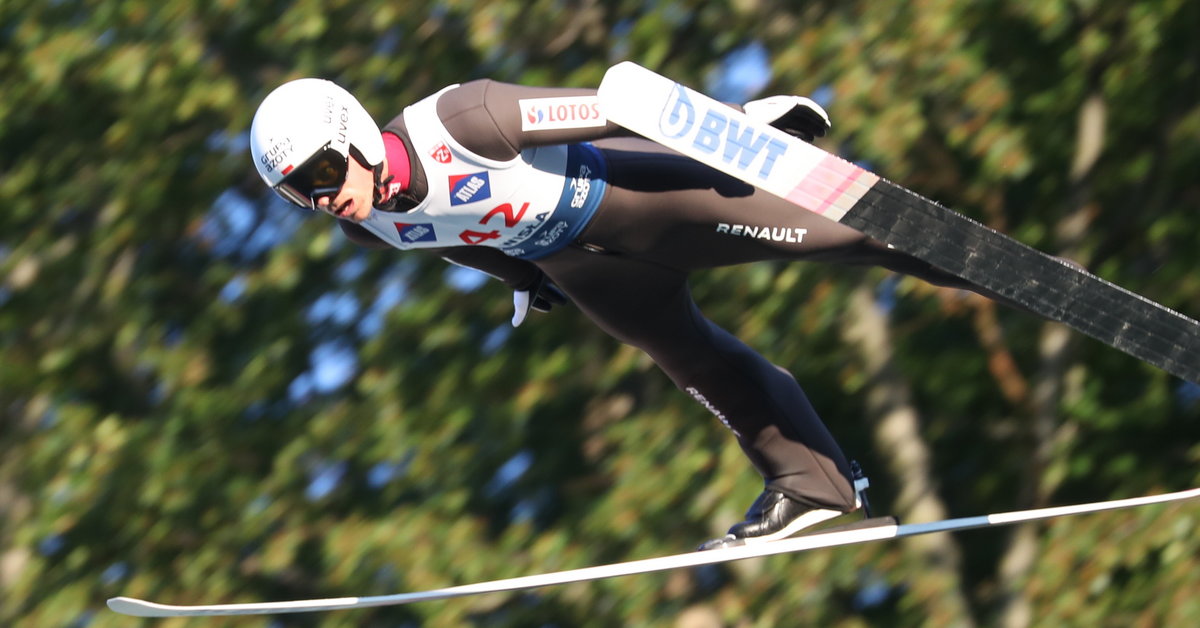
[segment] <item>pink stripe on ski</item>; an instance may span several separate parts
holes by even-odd
[[[788,195],[787,199],[800,205],[816,213],[838,220],[878,180],[877,176],[833,155],[828,155],[822,159],[809,175],[804,178]]]

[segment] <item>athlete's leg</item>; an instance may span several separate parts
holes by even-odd
[[[847,511],[854,509],[855,500],[847,460],[793,377],[702,316],[689,293],[684,272],[622,255],[605,255],[571,247],[537,263],[580,308],[607,333],[648,353],[677,386],[703,402],[733,430],[745,452],[772,488],[811,506]]]

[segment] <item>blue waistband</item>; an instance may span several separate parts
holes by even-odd
[[[569,146],[562,193],[555,209],[545,222],[531,236],[514,246],[502,249],[507,255],[529,260],[539,259],[557,251],[574,241],[587,225],[595,213],[605,193],[607,173],[604,159],[599,150],[590,144],[583,143]]]

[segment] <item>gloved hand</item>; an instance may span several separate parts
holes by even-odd
[[[519,326],[525,319],[530,309],[542,312],[548,312],[555,305],[562,305],[568,302],[566,295],[543,273],[539,273],[539,277],[528,290],[514,291],[514,314],[511,322],[514,328]]]
[[[742,106],[746,114],[756,120],[761,121],[810,143],[817,137],[823,137],[832,126],[828,115],[821,106],[809,98],[789,95],[781,95],[753,101]]]

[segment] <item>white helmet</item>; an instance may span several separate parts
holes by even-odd
[[[250,135],[251,153],[257,170],[264,182],[288,201],[303,207],[314,208],[316,198],[337,193],[345,179],[349,158],[353,157],[365,167],[378,173],[385,158],[385,151],[380,129],[365,109],[349,92],[330,81],[312,78],[292,80],[276,88],[262,102],[253,119]]]

